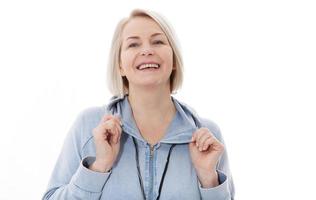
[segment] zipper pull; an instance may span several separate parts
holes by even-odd
[[[153,156],[154,147],[150,145],[150,157],[154,157]]]

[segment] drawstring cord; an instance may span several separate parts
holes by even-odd
[[[132,137],[135,149],[135,154],[137,166],[138,176],[140,184],[141,190],[142,190],[143,200],[146,200],[146,197],[144,189],[144,185],[142,179],[142,177],[140,171],[139,162],[138,147],[136,143],[136,142],[135,138],[131,136]],[[167,169],[168,168],[170,155],[175,145],[176,144],[172,144],[172,145],[169,150],[167,159],[166,163],[162,176],[161,182],[160,182],[158,195],[156,199],[157,200],[159,200],[162,188],[162,187],[164,180]]]

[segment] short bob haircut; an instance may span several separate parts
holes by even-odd
[[[165,34],[168,40],[173,52],[173,64],[175,68],[172,72],[170,76],[170,93],[175,93],[177,89],[181,88],[183,80],[183,67],[182,58],[176,36],[172,28],[168,23],[166,19],[161,15],[157,13],[152,11],[139,9],[134,9],[131,13],[129,17],[121,20],[116,27],[113,37],[111,46],[110,50],[108,66],[107,71],[107,79],[108,87],[113,96],[123,97],[126,94],[128,94],[128,81],[125,76],[121,76],[119,68],[120,62],[120,57],[122,41],[122,33],[125,26],[131,19],[139,16],[148,17],[155,21],[160,27]]]

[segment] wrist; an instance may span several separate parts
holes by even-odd
[[[197,175],[202,187],[205,188],[210,188],[215,187],[219,185],[218,176],[218,174],[216,170],[207,171],[203,170],[197,170]]]
[[[101,163],[97,161],[93,162],[89,167],[89,169],[97,172],[105,173],[110,171],[111,170],[111,166],[110,165]]]

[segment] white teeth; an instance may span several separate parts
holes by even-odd
[[[157,64],[143,64],[137,68],[140,70],[147,68],[159,68],[159,65]]]

